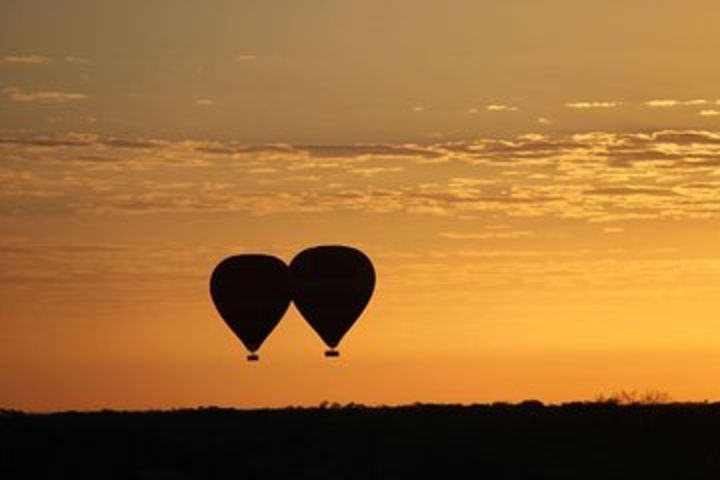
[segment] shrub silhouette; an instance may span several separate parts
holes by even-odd
[[[603,403],[621,405],[658,405],[671,403],[672,398],[668,393],[655,390],[647,390],[643,392],[639,392],[635,390],[629,391],[624,390],[612,393],[608,396],[600,395],[596,398],[596,402]]]

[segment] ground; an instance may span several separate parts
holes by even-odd
[[[168,411],[132,412],[107,411],[86,413],[29,414],[7,411],[0,414],[0,478],[209,479],[217,478],[300,479],[486,478],[491,479],[593,479],[720,478],[720,404],[617,405],[612,403],[577,403],[551,407],[532,401],[515,405],[503,404],[464,406],[442,405],[416,405],[401,407],[376,407],[325,405],[318,408],[293,408],[270,410],[238,410],[214,408]]]

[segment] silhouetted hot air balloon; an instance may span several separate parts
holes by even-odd
[[[335,349],[343,337],[356,321],[370,300],[375,284],[375,273],[371,262],[365,254],[354,248],[343,246],[321,246],[303,250],[290,263],[290,275],[293,301],[306,320],[330,348],[324,355],[334,357],[339,356],[339,352]]]
[[[288,268],[284,262],[274,257],[265,255],[248,254],[229,257],[218,264],[211,275],[210,284],[211,297],[218,311],[225,322],[251,353],[247,357],[249,361],[259,360],[256,352],[284,315],[291,301]]]

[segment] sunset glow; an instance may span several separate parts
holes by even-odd
[[[587,399],[621,390],[658,390],[678,400],[720,399],[720,277],[720,66],[714,59],[720,8],[715,1],[610,1],[291,1],[127,2],[33,0],[3,4],[0,31],[0,406],[33,410],[172,407],[205,405],[255,406],[316,405],[323,401],[389,404],[420,402],[465,403],[536,399],[551,402]],[[239,253],[269,253],[289,262],[301,249],[326,243],[360,247],[374,261],[378,284],[367,310],[340,346],[340,359],[323,358],[324,345],[293,307],[260,350],[261,362],[248,364],[244,349],[217,314],[208,295],[209,273],[222,258]]]

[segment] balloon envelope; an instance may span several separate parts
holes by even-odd
[[[343,337],[356,321],[368,303],[373,293],[375,282],[375,273],[371,262],[365,254],[354,248],[342,246],[319,246],[302,251],[290,263],[290,274],[293,301],[306,320],[330,348],[335,348]]]
[[[288,268],[285,263],[275,257],[264,255],[240,255],[227,258],[218,264],[211,275],[210,284],[211,297],[219,313],[226,323],[242,342],[250,352],[256,352],[284,315],[291,301]]]

